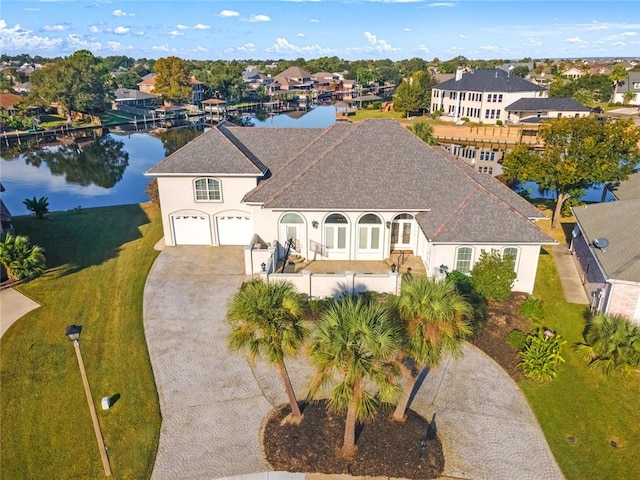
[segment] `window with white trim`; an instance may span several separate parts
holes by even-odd
[[[471,270],[473,251],[472,247],[459,247],[456,252],[456,259],[455,270],[459,271],[465,274],[469,274]]]
[[[366,214],[358,221],[358,251],[376,251],[380,250],[382,242],[382,220],[377,215],[371,214]]]
[[[325,245],[327,249],[334,250],[346,250],[347,246],[346,245],[348,222],[345,216],[338,214],[330,214],[325,221]]]
[[[218,202],[222,200],[221,191],[221,186],[220,181],[214,178],[199,178],[194,181],[194,185],[195,199],[197,202],[202,201],[214,201]]]
[[[505,247],[502,251],[502,255],[503,259],[508,259],[512,260],[514,268],[514,270],[517,270],[516,266],[517,266],[518,257],[519,249],[515,247]]]

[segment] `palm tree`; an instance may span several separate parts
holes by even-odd
[[[428,366],[434,367],[439,364],[444,353],[448,353],[458,357],[461,353],[461,346],[464,339],[472,333],[470,322],[473,310],[468,300],[458,292],[454,282],[448,279],[440,280],[415,275],[403,281],[401,291],[396,301],[397,312],[404,325],[406,338],[402,354],[398,359],[404,381],[403,394],[393,414],[394,421],[403,421],[408,403],[420,371]],[[410,361],[414,368],[406,365]]]
[[[609,76],[610,80],[614,83],[614,90],[613,97],[611,101],[614,104],[618,89],[619,85],[625,80],[627,79],[628,74],[623,64],[617,63],[613,68]]]
[[[48,208],[49,206],[48,197],[42,197],[38,200],[34,195],[33,199],[26,198],[23,203],[29,211],[31,211],[36,215],[37,219],[43,219],[45,214],[49,212]]]
[[[355,436],[356,424],[374,416],[380,403],[396,399],[399,392],[396,381],[398,371],[394,358],[401,343],[401,331],[387,307],[353,297],[346,297],[331,304],[322,315],[310,349],[311,359],[317,370],[311,382],[310,394],[313,398],[325,387],[332,386],[327,405],[331,410],[342,413],[346,412],[345,428],[341,454],[346,458],[351,458],[356,453]],[[366,385],[376,385],[377,395],[366,390]]]
[[[598,368],[608,375],[618,371],[624,373],[628,373],[640,367],[640,328],[631,324],[627,318],[621,315],[609,315],[600,313],[587,319],[584,335],[585,342],[576,345],[577,352],[588,360],[591,367]]]
[[[295,423],[300,422],[302,415],[284,361],[285,355],[296,356],[308,335],[308,329],[303,325],[301,297],[290,282],[277,282],[267,283],[258,278],[249,282],[230,300],[227,318],[231,329],[228,339],[229,348],[233,350],[246,350],[253,361],[260,356],[278,368],[291,408],[291,421]]]
[[[45,263],[44,250],[39,246],[30,244],[28,238],[24,236],[15,236],[9,233],[0,242],[0,263],[5,266],[9,279],[14,280],[19,280],[40,274],[45,270]]]

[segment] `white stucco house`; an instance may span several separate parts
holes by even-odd
[[[577,118],[589,116],[591,112],[590,108],[582,105],[576,101],[570,98],[522,98],[512,104],[508,105],[505,109],[507,113],[507,123],[520,124],[538,124],[543,121],[565,117],[573,118]]]
[[[456,120],[465,117],[473,122],[496,123],[497,120],[506,121],[507,117],[506,107],[523,98],[542,98],[547,97],[547,90],[542,87],[522,78],[500,69],[477,69],[464,73],[462,69],[458,69],[454,78],[438,84],[432,88],[432,111],[443,110],[446,115],[452,116]]]
[[[518,276],[513,290],[532,293],[541,245],[555,243],[534,224],[535,220],[545,218],[536,208],[489,175],[481,174],[440,147],[430,147],[404,127],[392,120],[369,120],[359,123],[338,123],[328,128],[271,128],[239,127],[223,122],[175,152],[145,173],[157,177],[166,245],[244,245],[247,273],[260,272],[261,261],[254,258],[268,246],[281,248],[290,238],[297,253],[306,259],[359,261],[388,259],[392,252],[402,251],[421,257],[429,275],[438,275],[442,268],[468,273],[483,250],[497,249],[504,255],[513,255]]]

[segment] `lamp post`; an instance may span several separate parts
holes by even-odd
[[[84,365],[79,346],[79,338],[82,328],[80,325],[69,325],[66,330],[66,334],[73,342],[81,374],[87,400],[93,424],[94,431],[100,452],[105,474],[105,476],[111,476],[111,470],[102,434],[93,400]]]

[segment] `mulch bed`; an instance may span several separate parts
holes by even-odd
[[[331,474],[347,474],[359,476],[389,476],[416,479],[439,478],[444,468],[444,459],[441,443],[434,428],[430,428],[427,420],[410,410],[405,423],[395,423],[390,418],[393,411],[381,410],[375,418],[365,423],[357,433],[357,451],[353,459],[347,461],[340,456],[338,450],[342,446],[345,416],[327,411],[324,400],[304,405],[303,420],[299,425],[281,424],[282,420],[291,412],[288,405],[276,409],[268,419],[264,433],[263,444],[267,460],[275,471],[308,472]]]
[[[483,329],[471,339],[471,343],[481,349],[502,367],[516,382],[524,378],[522,371],[517,365],[520,359],[517,350],[506,342],[507,336],[512,330],[517,329],[526,333],[533,328],[533,323],[520,312],[520,307],[529,295],[525,293],[513,292],[508,300],[502,303],[490,301],[487,307],[487,322]]]

